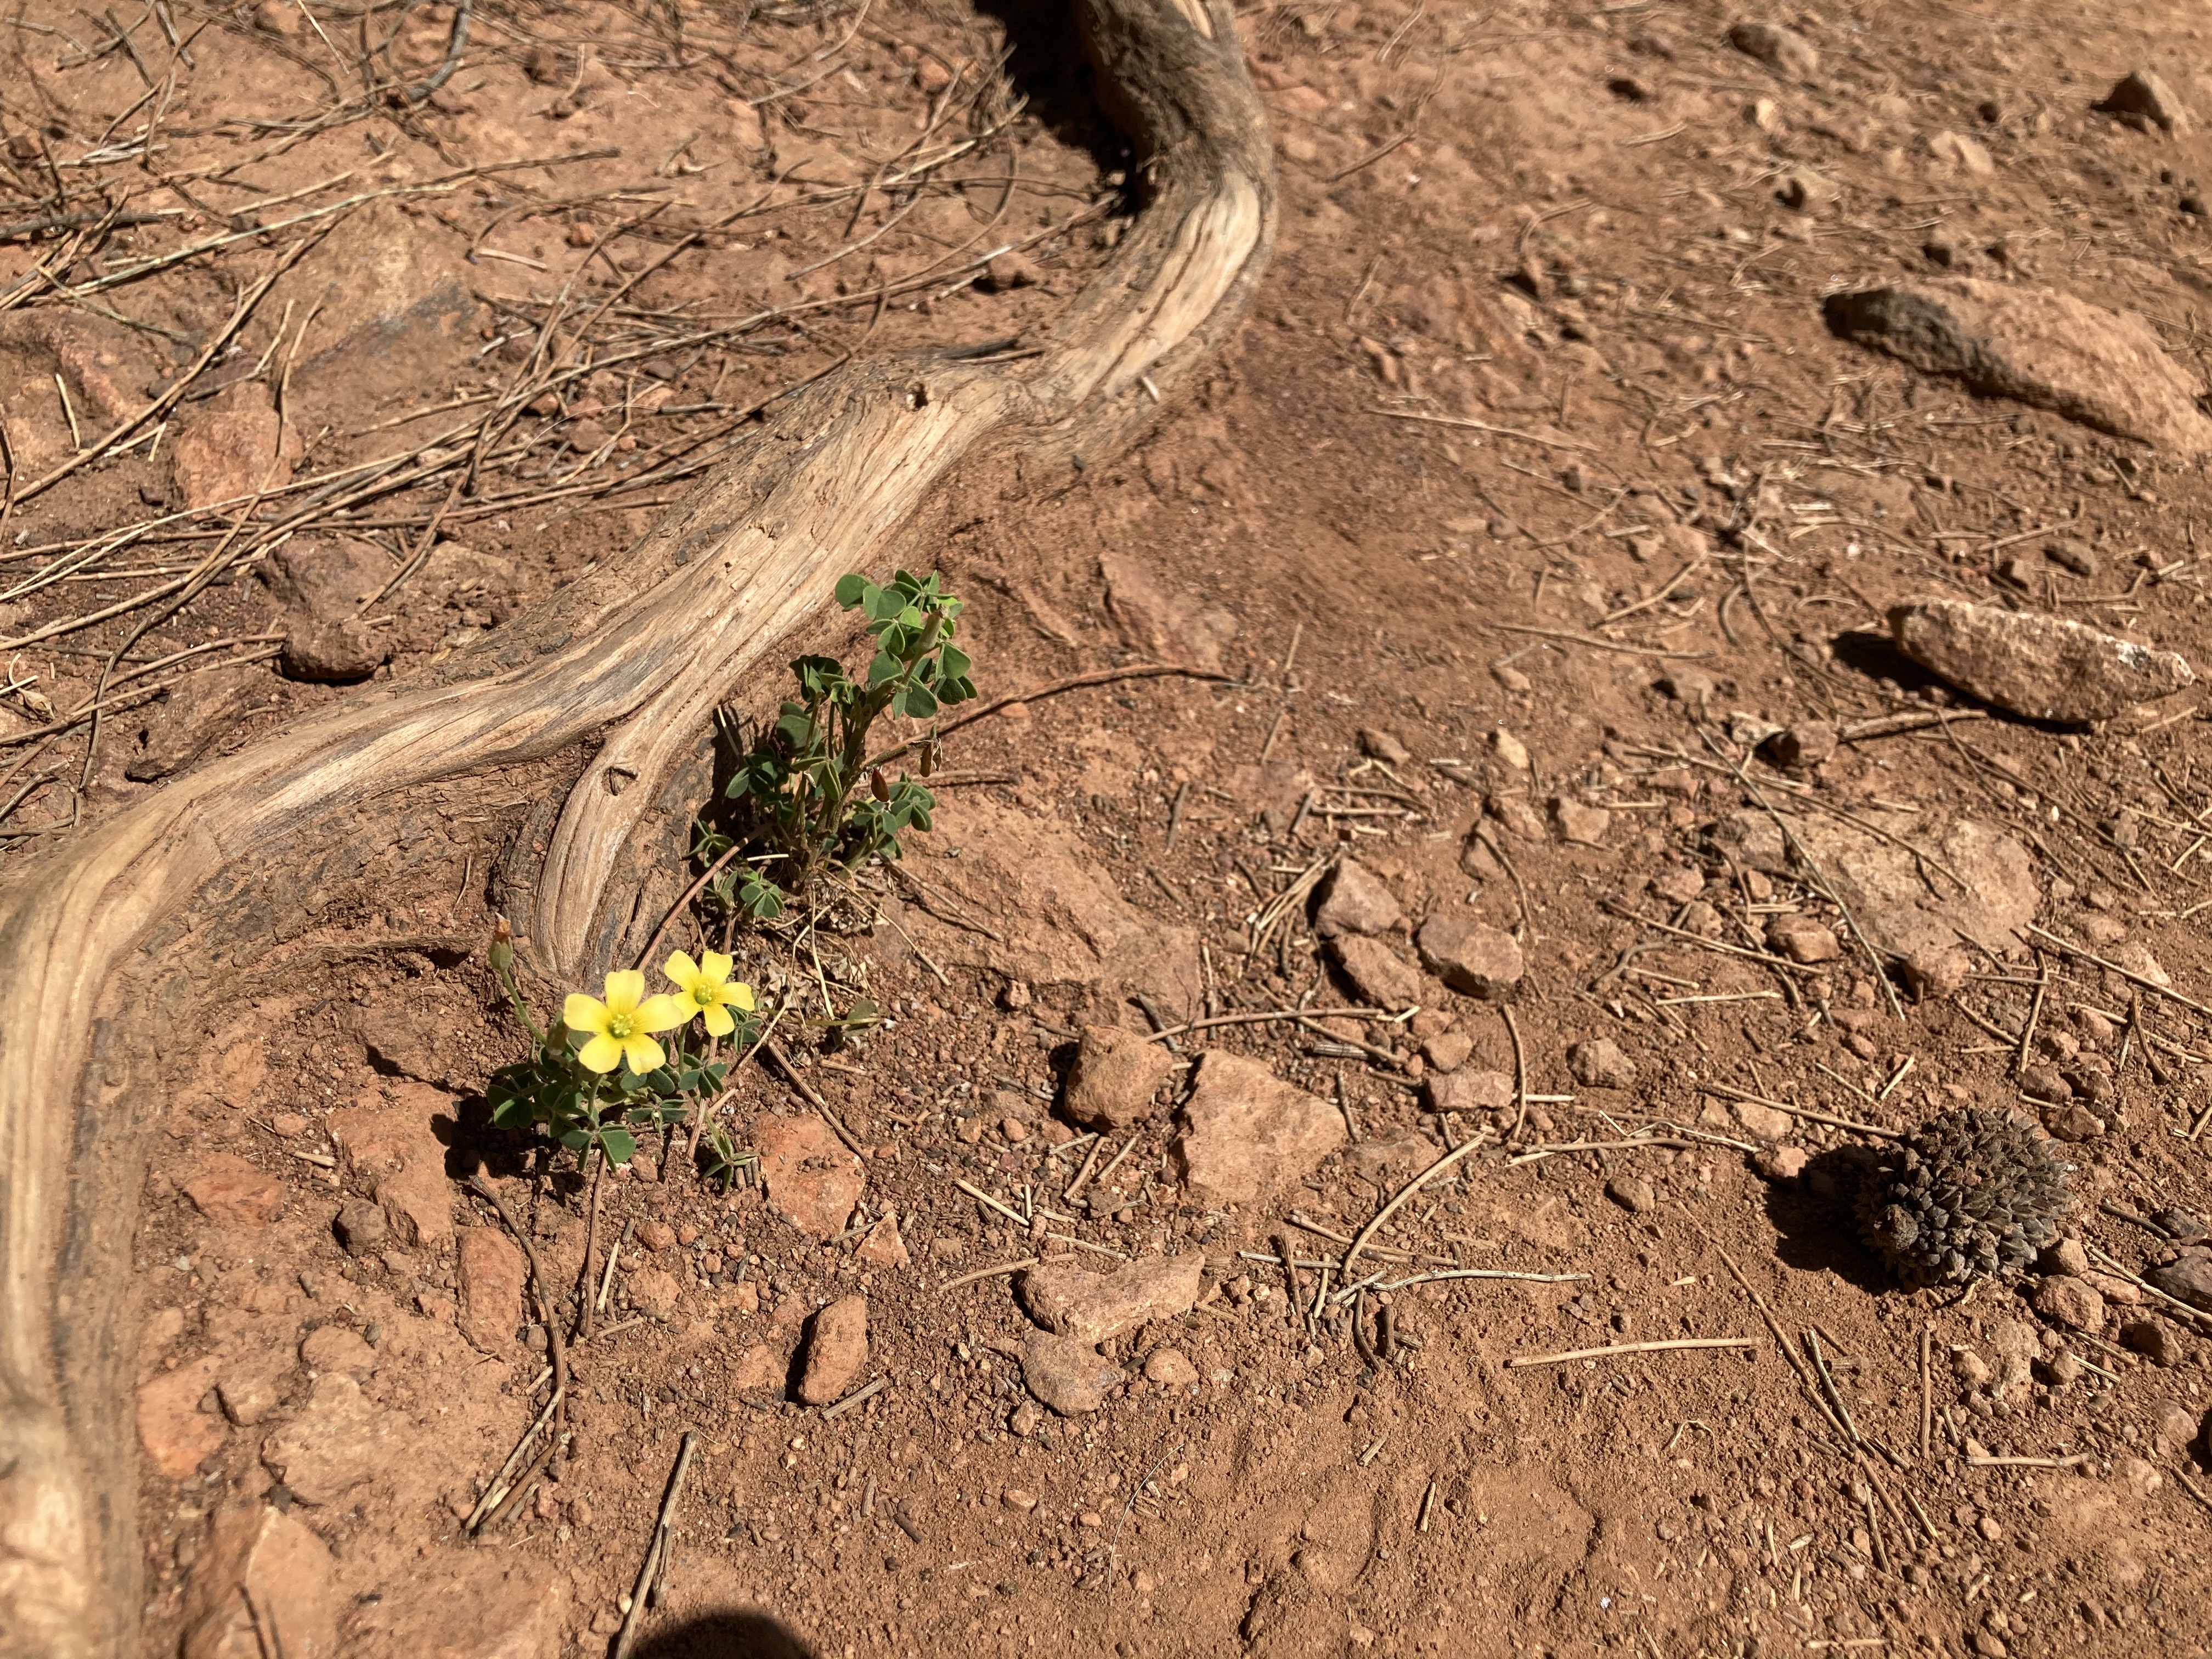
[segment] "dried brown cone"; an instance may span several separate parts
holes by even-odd
[[[2051,1142],[2033,1124],[2011,1113],[1970,1108],[1932,1120],[1877,1155],[1859,1191],[1856,1212],[1863,1237],[1906,1287],[1964,1283],[1987,1275],[2014,1276],[2056,1237],[2058,1221],[2074,1206],[2069,1179],[2073,1167],[2056,1156]]]

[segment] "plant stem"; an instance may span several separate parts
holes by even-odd
[[[579,1340],[589,1340],[593,1334],[597,1263],[601,1212],[601,1182],[605,1170],[605,1158],[603,1147],[592,1175],[583,1282]]]

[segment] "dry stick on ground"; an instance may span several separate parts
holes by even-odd
[[[1276,212],[1268,126],[1224,0],[1081,0],[1099,85],[1144,167],[1141,204],[1100,276],[1067,307],[1032,357],[973,360],[923,349],[852,364],[788,398],[623,560],[589,572],[478,643],[368,696],[331,703],[117,810],[97,830],[25,861],[0,884],[0,1027],[10,1034],[0,1086],[0,1535],[39,1537],[40,1552],[0,1562],[0,1623],[26,1650],[71,1659],[133,1647],[144,1603],[123,1304],[137,1213],[136,1149],[160,1119],[162,1068],[186,1036],[298,971],[301,920],[405,883],[448,886],[451,816],[496,807],[518,831],[490,885],[518,913],[517,945],[535,974],[572,984],[628,957],[658,914],[635,899],[672,864],[713,714],[780,645],[817,627],[833,576],[878,562],[955,464],[1024,451],[1024,477],[1059,477],[1117,453],[1243,317],[1271,250]],[[150,1042],[124,1007],[155,1008],[170,1040]],[[386,851],[371,876],[356,854],[370,844]],[[565,795],[544,770],[559,757]]]
[[[1755,1349],[1758,1345],[1756,1337],[1733,1337],[1729,1338],[1664,1340],[1577,1350],[1547,1355],[1515,1358],[1508,1361],[1508,1368],[1532,1367],[1642,1352],[1712,1349]]]
[[[1525,1124],[1528,1106],[1528,1074],[1523,1043],[1511,1010],[1501,1004],[1499,1012],[1509,1033],[1515,1058],[1515,1092],[1516,1116],[1512,1128],[1504,1138],[1505,1144],[1510,1146],[1519,1135]]]
[[[865,1162],[868,1155],[843,1125],[839,1116],[823,1097],[804,1079],[777,1043],[764,1037],[761,1046],[771,1060],[791,1085],[823,1119],[853,1154]]]
[[[502,1195],[478,1172],[471,1176],[470,1188],[490,1201],[510,1232],[514,1236],[529,1265],[533,1289],[542,1321],[547,1332],[556,1397],[566,1401],[568,1381],[566,1352],[550,1286],[529,1234],[517,1222]],[[565,1424],[565,1404],[556,1414],[556,1423]]]
[[[672,1546],[675,1515],[700,1438],[696,1430],[687,1430],[682,1440],[679,1452],[667,1486],[653,1532],[631,1595],[631,1602],[613,1647],[613,1659],[626,1659],[649,1602],[659,1600],[655,1592]]]

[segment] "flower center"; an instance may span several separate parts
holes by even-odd
[[[716,1000],[716,988],[702,981],[694,986],[691,994],[696,1003],[702,1007],[713,1006]]]
[[[609,1017],[607,1034],[617,1041],[627,1040],[633,1033],[635,1029],[635,1019],[632,1015],[624,1013],[612,1013]]]

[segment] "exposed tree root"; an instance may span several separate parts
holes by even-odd
[[[461,860],[507,842],[501,896],[527,925],[523,946],[542,973],[571,981],[611,963],[659,917],[647,884],[667,874],[700,780],[710,711],[821,605],[836,574],[872,566],[950,467],[993,445],[1081,466],[1124,444],[1151,413],[1154,396],[1218,345],[1248,307],[1273,238],[1274,189],[1266,128],[1224,0],[1080,0],[1103,99],[1138,151],[1149,196],[1109,269],[1074,302],[1038,357],[998,362],[908,353],[848,367],[784,404],[744,457],[697,489],[623,563],[580,580],[437,670],[301,719],[246,751],[191,775],[12,877],[0,891],[0,1654],[55,1659],[131,1651],[142,1601],[131,1392],[136,1342],[121,1319],[147,1133],[157,1117],[162,1042],[317,958],[351,953],[391,892],[453,891]]]

